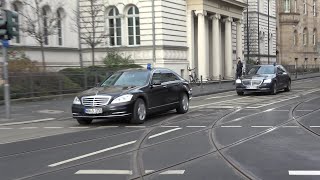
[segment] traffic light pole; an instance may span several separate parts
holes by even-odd
[[[10,119],[11,114],[10,103],[10,88],[8,76],[8,71],[7,67],[8,63],[7,62],[8,55],[7,54],[7,49],[9,45],[7,40],[2,40],[2,44],[3,60],[3,69],[4,87],[4,97],[5,103],[6,115],[6,119]]]

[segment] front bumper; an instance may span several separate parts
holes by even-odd
[[[262,84],[261,85],[256,87],[257,88],[250,88],[249,86],[245,86],[242,84],[236,84],[236,91],[239,92],[268,92],[272,91],[272,83],[267,83],[269,84],[264,83]]]
[[[116,104],[111,104],[106,106],[98,107],[86,107],[82,105],[72,105],[72,112],[73,118],[85,118],[96,119],[115,118],[128,117],[132,115],[134,104],[133,100],[132,102]],[[100,114],[87,114],[85,113],[85,109],[89,109],[90,108],[102,108],[102,111],[104,111]]]

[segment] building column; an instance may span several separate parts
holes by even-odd
[[[229,17],[225,19],[225,79],[233,79],[234,75],[235,76],[233,72],[233,63],[232,56],[233,52],[232,45],[232,23],[233,19],[230,17]]]
[[[237,58],[240,57],[241,59],[242,61],[243,59],[242,60],[243,56],[243,50],[242,35],[242,24],[241,20],[239,20],[235,23],[237,24],[236,29],[237,27],[236,42],[237,42],[236,45],[237,43],[236,50]]]
[[[222,78],[222,60],[220,55],[221,51],[221,47],[220,36],[221,36],[220,31],[220,22],[221,16],[218,14],[216,14],[210,17],[212,20],[212,36],[213,38],[212,43],[213,61],[213,78],[215,79],[219,79],[220,75],[221,75]]]
[[[195,61],[194,57],[195,53],[195,49],[194,45],[195,41],[194,36],[194,11],[190,10],[189,9],[187,17],[188,35],[188,45],[189,49],[188,54],[189,68],[193,69],[195,66]]]
[[[208,44],[208,37],[206,37],[207,31],[208,31],[206,28],[205,17],[207,14],[207,12],[202,10],[203,11],[197,11],[195,12],[198,17],[198,78],[200,79],[201,75],[203,78],[204,81],[208,76],[209,70],[208,64],[209,64],[207,53],[207,49],[206,45]]]

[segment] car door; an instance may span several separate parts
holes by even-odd
[[[174,105],[172,104],[178,103],[179,99],[179,88],[180,80],[172,71],[168,70],[161,70],[161,74],[163,85],[168,89],[168,93],[165,98],[165,104],[168,105]]]
[[[285,75],[283,70],[278,66],[277,68],[277,72],[278,80],[279,81],[278,84],[278,88],[280,89],[285,87]]]
[[[282,69],[283,73],[284,83],[284,85],[286,88],[290,80],[290,75],[288,71],[282,66],[278,66]]]
[[[157,70],[153,73],[150,86],[150,90],[148,94],[149,104],[149,110],[155,110],[163,106],[166,102],[165,98],[168,93],[168,89],[167,88],[162,82],[161,72],[158,70]],[[155,84],[153,83],[157,81],[161,83],[162,84]]]

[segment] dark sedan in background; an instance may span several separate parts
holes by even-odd
[[[147,114],[157,112],[175,109],[177,112],[182,114],[187,112],[189,108],[189,101],[192,96],[192,90],[188,82],[172,71],[168,69],[161,69],[134,69],[119,71],[115,73],[105,80],[102,84],[97,87],[87,90],[76,96],[73,102],[72,109],[73,117],[81,124],[90,124],[93,119],[118,118],[128,118],[131,123],[138,124],[142,123],[145,121]]]
[[[248,74],[239,79],[236,80],[236,91],[238,95],[244,95],[244,93],[249,92],[266,92],[275,95],[280,90],[290,91],[291,89],[291,79],[290,75],[286,69],[283,66],[279,65],[256,65],[258,66],[254,66],[249,70]]]

